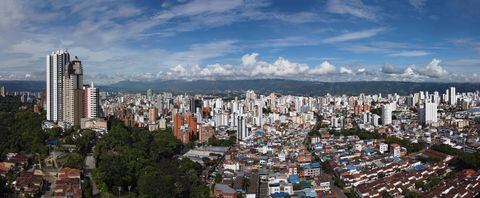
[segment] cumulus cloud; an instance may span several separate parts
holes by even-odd
[[[412,76],[417,75],[414,70],[413,66],[410,66],[404,69],[406,70],[403,71],[403,75]]]
[[[441,60],[437,59],[433,59],[430,63],[428,63],[425,67],[417,69],[416,70],[415,65],[412,65],[407,67],[403,70],[397,68],[390,64],[386,64],[382,67],[381,72],[386,74],[400,76],[414,76],[418,78],[426,77],[429,78],[439,78],[444,77],[448,74],[449,74],[447,70],[443,68],[440,64]]]
[[[418,72],[423,75],[426,76],[434,78],[437,78],[445,76],[448,74],[448,71],[445,69],[440,65],[441,61],[442,60],[437,59],[433,59],[430,63],[425,66],[425,68],[419,70]]]
[[[313,68],[308,71],[309,74],[315,74],[319,75],[326,74],[334,73],[336,71],[336,67],[327,61],[325,61]]]
[[[207,65],[203,67],[196,65],[189,66],[180,64],[173,67],[167,72],[165,74],[165,78],[202,79],[229,79],[233,78],[238,79],[261,78],[280,78],[295,79],[299,78],[306,79],[316,79],[316,76],[328,74],[339,74],[339,73],[351,75],[355,73],[352,69],[342,66],[338,72],[335,66],[327,61],[325,61],[318,65],[312,68],[306,64],[294,62],[282,57],[277,58],[274,62],[269,62],[258,59],[259,55],[258,53],[252,53],[250,54],[246,54],[241,57],[241,62],[238,66],[221,64],[219,63]]]
[[[214,64],[208,65],[204,68],[201,70],[200,74],[203,76],[231,76],[235,74],[231,65],[223,65],[216,63],[218,64]]]
[[[274,62],[270,62],[259,59],[260,54],[256,53],[242,55],[240,64],[236,65],[224,64],[219,63],[202,66],[198,65],[184,65],[180,64],[170,68],[168,72],[157,75],[157,78],[194,80],[199,79],[208,79],[212,80],[219,79],[263,79],[268,78],[295,79],[333,81],[377,80],[422,81],[432,81],[439,82],[445,80],[459,82],[466,82],[461,78],[468,79],[473,79],[473,81],[478,81],[474,76],[457,74],[447,75],[449,73],[440,65],[441,61],[437,59],[434,59],[423,67],[419,68],[414,65],[411,65],[404,68],[399,68],[389,64],[384,64],[380,71],[369,71],[363,67],[355,70],[346,66],[338,67],[327,61],[324,61],[313,67],[306,64],[294,62],[282,57],[277,58]],[[141,77],[145,79],[145,74]]]
[[[245,65],[253,65],[257,62],[256,58],[260,55],[257,53],[252,53],[250,54],[246,54],[242,56],[242,64]]]
[[[211,64],[204,67],[200,67],[199,65],[188,66],[179,64],[171,68],[169,72],[163,73],[160,77],[165,76],[170,79],[172,78],[195,79],[212,79],[221,78],[229,76],[233,76],[235,73],[231,65]]]
[[[305,72],[309,67],[305,64],[295,63],[281,57],[280,57],[272,64],[266,62],[260,61],[256,61],[254,66],[255,66],[253,70],[252,71],[252,76],[264,75],[283,76],[289,76],[297,74],[300,72]]]
[[[353,72],[353,70],[346,67],[340,67],[339,72],[341,73],[348,74],[352,74]]]

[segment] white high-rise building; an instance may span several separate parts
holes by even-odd
[[[99,117],[99,89],[94,87],[94,83],[92,82],[90,87],[86,88],[86,96],[87,114],[87,118],[94,118]]]
[[[428,102],[420,106],[418,113],[419,115],[418,114],[419,123],[422,124],[429,124],[437,122],[438,118],[437,117],[437,104],[433,102]]]
[[[63,114],[64,104],[63,99],[64,95],[63,91],[64,89],[64,85],[63,81],[65,65],[70,62],[70,57],[69,53],[65,50],[61,50],[50,53],[52,54],[46,56],[46,106],[47,120],[56,122],[63,121]]]
[[[450,87],[449,90],[449,101],[451,106],[455,106],[457,101],[456,95],[456,91],[455,87]]]
[[[382,114],[381,119],[382,117],[382,123],[385,127],[385,125],[390,125],[392,122],[392,109],[391,104],[384,104],[382,107]]]

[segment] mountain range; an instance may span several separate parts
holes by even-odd
[[[395,93],[402,95],[407,95],[414,92],[423,91],[430,91],[428,92],[438,91],[442,94],[449,86],[455,86],[458,92],[476,91],[480,89],[480,83],[447,83],[425,82],[375,81],[337,82],[299,81],[294,80],[272,79],[253,79],[251,80],[196,80],[192,81],[178,80],[161,80],[140,82],[138,81],[124,81],[108,85],[98,86],[103,91],[143,92],[149,89],[158,92],[165,91],[177,93],[200,93],[209,94],[242,93],[250,89],[263,94],[267,94],[273,92],[284,94],[315,95],[324,95],[328,93],[335,95],[347,94],[348,95],[357,95],[361,93],[369,94],[380,93],[384,94]],[[39,81],[0,81],[0,85],[4,86],[11,91],[40,91],[45,88],[45,82]]]

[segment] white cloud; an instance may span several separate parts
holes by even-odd
[[[403,51],[390,54],[392,56],[411,57],[425,56],[430,54],[431,54],[431,53],[421,50],[413,50],[411,51]]]
[[[320,74],[318,75],[334,73],[336,71],[336,67],[327,61],[325,61],[313,68],[308,71],[309,74]]]
[[[352,74],[353,72],[353,70],[346,67],[340,67],[339,72],[341,73],[348,74]]]
[[[326,43],[330,43],[343,42],[347,41],[363,39],[372,37],[386,30],[384,29],[386,28],[373,28],[375,29],[361,30],[363,31],[352,32],[346,33],[332,37],[327,38],[322,42]]]
[[[403,75],[412,76],[417,75],[414,70],[413,66],[410,66],[404,69],[406,70],[403,71]]]
[[[179,64],[169,70],[164,77],[170,79],[174,78],[191,79],[240,79],[263,78],[276,78],[299,79],[317,79],[318,75],[331,74],[338,74],[335,66],[326,61],[312,68],[305,64],[293,62],[282,57],[278,58],[272,63],[258,59],[259,53],[244,54],[241,59],[241,64],[236,66],[220,64],[219,63],[207,65],[203,67],[196,65],[191,66]],[[350,75],[354,75],[354,71],[346,67],[341,67],[339,73]]]
[[[243,55],[241,61],[242,59],[242,64],[245,65],[249,66],[253,65],[257,62],[256,58],[260,55],[257,53],[250,53],[252,54],[247,54]]]
[[[370,6],[365,5],[361,0],[330,0],[328,1],[327,2],[327,11],[332,13],[339,14],[346,14],[351,15],[355,17],[371,20],[375,20],[378,17],[376,13],[377,12],[377,8]]]
[[[441,78],[446,76],[450,73],[446,70],[440,65],[441,61],[437,59],[434,59],[423,68],[416,69],[414,64],[413,65],[407,67],[403,70],[396,68],[392,65],[388,64],[386,64],[382,67],[381,72],[392,76],[397,76],[421,78],[425,77],[432,78]]]
[[[247,66],[249,66],[251,69],[250,75],[253,76],[266,76],[264,75],[275,77],[285,77],[290,76],[297,75],[306,71],[309,67],[305,64],[295,63],[288,60],[280,56],[274,63],[270,63],[263,61],[257,61],[254,55],[254,59],[250,59]]]
[[[433,59],[430,63],[425,66],[425,68],[419,70],[418,72],[423,75],[426,76],[434,78],[437,78],[445,76],[448,74],[448,71],[446,70],[441,66],[440,67],[441,60],[437,59]]]
[[[230,65],[223,65],[216,63],[218,64],[214,64],[208,65],[204,68],[201,70],[200,74],[203,76],[211,77],[220,76],[233,76],[235,73],[232,66]]]

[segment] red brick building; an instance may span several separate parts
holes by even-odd
[[[197,122],[195,117],[191,113],[187,113],[184,115],[178,113],[174,115],[174,120],[173,133],[175,137],[184,143],[188,143],[192,141],[198,140]]]

